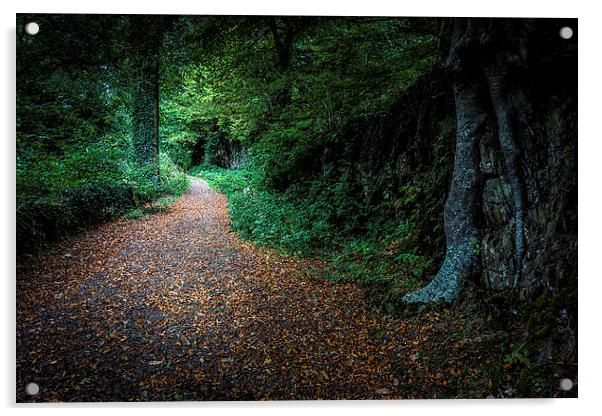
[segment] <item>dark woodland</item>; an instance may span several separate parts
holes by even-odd
[[[576,397],[578,391],[577,360],[577,19],[92,15],[19,14],[17,20],[16,240],[17,244],[17,402]],[[28,22],[38,22],[41,32],[32,36],[23,29]],[[25,386],[33,382],[40,386],[37,395],[27,394]],[[558,35],[568,25],[575,32],[569,40]],[[572,389],[560,388],[564,378],[572,381]]]

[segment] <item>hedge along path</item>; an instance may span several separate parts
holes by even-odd
[[[17,400],[22,401],[334,399],[411,397],[402,381],[418,387],[405,368],[400,382],[399,362],[421,374],[429,389],[436,387],[440,377],[429,378],[416,360],[415,351],[427,338],[416,331],[404,336],[404,326],[370,312],[361,290],[353,285],[329,283],[310,277],[326,265],[316,261],[294,259],[240,240],[230,229],[226,197],[209,189],[206,183],[193,178],[189,191],[165,211],[135,220],[122,219],[84,232],[79,236],[64,241],[52,250],[18,267],[17,300]],[[42,388],[38,396],[27,396],[22,387],[33,380]],[[429,397],[437,394],[430,390],[418,396]]]

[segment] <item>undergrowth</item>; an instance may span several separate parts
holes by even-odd
[[[356,201],[344,200],[345,192],[335,186],[334,196],[327,188],[308,197],[298,188],[293,188],[284,193],[271,192],[263,183],[261,173],[248,165],[238,169],[224,169],[205,165],[192,168],[190,173],[207,181],[212,188],[225,194],[228,198],[232,229],[244,238],[291,255],[303,257],[318,257],[328,261],[328,269],[321,272],[323,278],[334,281],[357,282],[363,285],[372,301],[391,313],[395,307],[395,300],[400,291],[408,291],[424,285],[433,269],[433,259],[418,252],[414,244],[415,224],[408,220],[399,222],[383,220],[377,217],[364,221],[359,217],[366,216]],[[341,227],[336,221],[342,210],[351,220],[346,222],[347,227],[355,219],[360,226],[351,228]],[[345,184],[339,183],[337,187],[342,188]],[[355,204],[352,209],[346,206]]]
[[[182,195],[188,188],[189,180],[186,174],[175,166],[166,154],[159,154],[160,175],[158,181],[149,179],[148,172],[129,160],[120,148],[107,145],[115,140],[109,137],[94,145],[89,145],[77,150],[73,149],[63,155],[40,152],[31,158],[17,161],[17,251],[19,255],[28,253],[44,245],[89,225],[98,224],[124,214],[134,218],[138,211],[142,214],[149,202],[161,197]],[[165,205],[166,201],[160,200],[154,207]]]

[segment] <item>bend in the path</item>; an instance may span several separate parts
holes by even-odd
[[[59,245],[59,249],[18,270],[18,386],[35,379],[43,389],[37,398],[28,398],[18,389],[18,400],[147,400],[371,398],[403,396],[394,361],[405,349],[404,341],[392,330],[374,340],[374,329],[387,327],[382,318],[371,314],[360,290],[352,285],[331,284],[311,278],[311,273],[324,267],[320,262],[291,258],[241,240],[230,230],[226,197],[211,190],[202,180],[193,180],[189,191],[164,212],[133,220],[122,219],[86,232]]]

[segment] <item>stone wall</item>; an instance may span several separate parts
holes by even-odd
[[[554,291],[563,284],[562,280],[576,278],[577,258],[577,94],[576,54],[561,54],[528,72],[521,74],[525,79],[517,82],[512,104],[519,117],[515,120],[521,152],[522,173],[527,201],[527,211],[525,221],[525,236],[527,247],[518,284],[519,291],[528,298],[544,286]],[[483,191],[482,208],[483,214],[481,254],[482,266],[482,282],[486,287],[497,289],[512,287],[516,272],[513,260],[514,246],[514,227],[512,197],[495,132],[490,130],[480,144]]]

